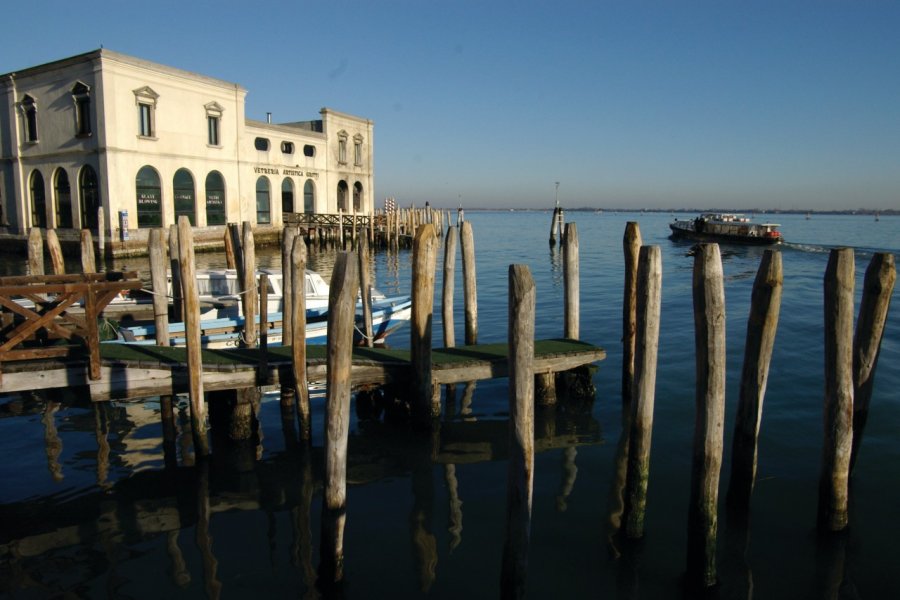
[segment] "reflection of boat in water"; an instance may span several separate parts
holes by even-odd
[[[755,223],[743,215],[730,213],[705,213],[696,218],[688,220],[676,220],[669,224],[672,239],[688,239],[702,241],[716,241],[736,243],[765,245],[781,243],[783,239],[776,223]]]

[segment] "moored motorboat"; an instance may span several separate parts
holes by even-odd
[[[387,335],[393,332],[411,319],[411,300],[408,296],[378,299],[372,303],[373,343],[383,344]],[[237,347],[241,342],[245,321],[243,316],[201,319],[201,344],[205,347],[214,348]],[[155,344],[155,325],[124,326],[119,328],[117,338],[110,343]],[[327,319],[320,319],[306,323],[306,344],[324,344],[327,340]],[[282,312],[269,314],[265,328],[268,345],[282,345]],[[185,346],[185,324],[181,322],[169,323],[169,345],[174,346]],[[365,342],[365,330],[361,311],[357,310],[354,342],[360,344]]]
[[[699,241],[707,241],[762,245],[777,244],[783,241],[781,232],[777,229],[780,225],[773,223],[754,223],[747,217],[741,214],[733,213],[704,213],[693,219],[677,219],[669,225],[672,239],[687,239]]]

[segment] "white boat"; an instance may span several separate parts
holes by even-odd
[[[676,239],[762,245],[777,244],[782,242],[782,235],[778,229],[779,225],[774,223],[755,223],[743,215],[734,213],[705,213],[696,218],[688,220],[676,220],[669,224],[671,231],[671,238]]]
[[[380,299],[372,304],[373,339],[374,344],[383,344],[387,335],[395,331],[411,318],[411,298],[404,296]],[[201,319],[201,342],[204,347],[215,348],[236,347],[240,345],[245,320],[242,315],[235,317]],[[155,344],[155,325],[140,325],[119,328],[117,340],[110,340],[111,343]],[[283,341],[282,313],[274,313],[269,315],[266,327],[267,345],[281,345]],[[324,344],[327,340],[327,319],[308,322],[306,328],[306,344]],[[174,346],[185,346],[185,324],[181,322],[169,323],[169,345]],[[365,342],[364,326],[361,312],[357,310],[354,340],[358,345]]]

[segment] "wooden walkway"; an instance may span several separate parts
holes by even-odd
[[[99,380],[91,380],[85,360],[61,359],[10,363],[5,365],[0,393],[82,386],[90,387],[92,400],[137,398],[186,392],[188,388],[186,348],[105,343],[100,345],[101,363]],[[280,384],[280,371],[291,367],[291,347],[269,347],[265,355],[260,349],[206,349],[202,351],[204,389],[208,391]],[[481,344],[473,346],[433,349],[432,383],[436,385],[482,380],[507,376],[507,344]],[[359,347],[353,350],[352,384],[356,387],[412,380],[409,350]],[[603,360],[607,353],[601,348],[581,341],[562,339],[535,341],[534,374],[560,372]],[[324,383],[326,373],[326,347],[309,345],[307,349],[308,377],[311,384]]]

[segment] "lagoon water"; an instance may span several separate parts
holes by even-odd
[[[215,442],[209,464],[196,466],[187,434],[177,440],[177,465],[165,465],[158,399],[91,405],[73,389],[0,399],[0,595],[18,598],[73,597],[315,597],[314,579],[320,545],[323,397],[315,397],[312,451],[303,451],[283,429],[277,394],[265,394],[259,408],[259,439],[241,448]],[[669,214],[566,213],[580,233],[581,337],[608,350],[593,378],[597,393],[592,404],[537,411],[537,448],[527,594],[531,598],[681,598],[686,546],[691,451],[694,425],[694,356],[690,245],[667,240]],[[874,252],[900,253],[900,217],[777,215],[787,242],[783,245],[784,295],[759,440],[759,473],[746,528],[728,522],[720,501],[718,596],[727,598],[900,597],[897,509],[900,496],[900,306],[895,303],[886,328],[867,428],[851,485],[850,526],[846,535],[823,539],[814,530],[823,435],[823,276],[831,247],[855,247],[858,305],[864,271]],[[446,408],[440,432],[432,437],[411,434],[404,426],[355,419],[351,422],[343,595],[349,598],[498,597],[506,506],[507,380],[479,383],[471,397],[463,397],[461,385]],[[661,335],[645,535],[640,543],[622,545],[608,539],[609,499],[621,426],[621,375],[622,235],[627,221],[638,220],[645,242],[662,248],[663,273]],[[506,341],[507,265],[527,263],[537,286],[537,338],[562,335],[562,264],[560,251],[548,248],[549,212],[468,212],[474,228],[478,272],[479,342]],[[727,308],[728,375],[725,449],[719,497],[724,501],[751,287],[763,249],[722,246]],[[409,293],[409,252],[377,254],[374,261],[378,286],[385,292]],[[461,268],[456,269],[456,338],[462,338]],[[312,267],[327,273],[334,254],[319,253],[310,258]],[[178,398],[180,427],[188,425],[186,398]],[[408,328],[393,335],[392,346],[408,345]],[[200,255],[202,264],[220,266],[221,255]],[[147,270],[139,260],[115,266]],[[274,262],[272,253],[260,252],[261,262]],[[434,342],[440,342],[439,313]]]

